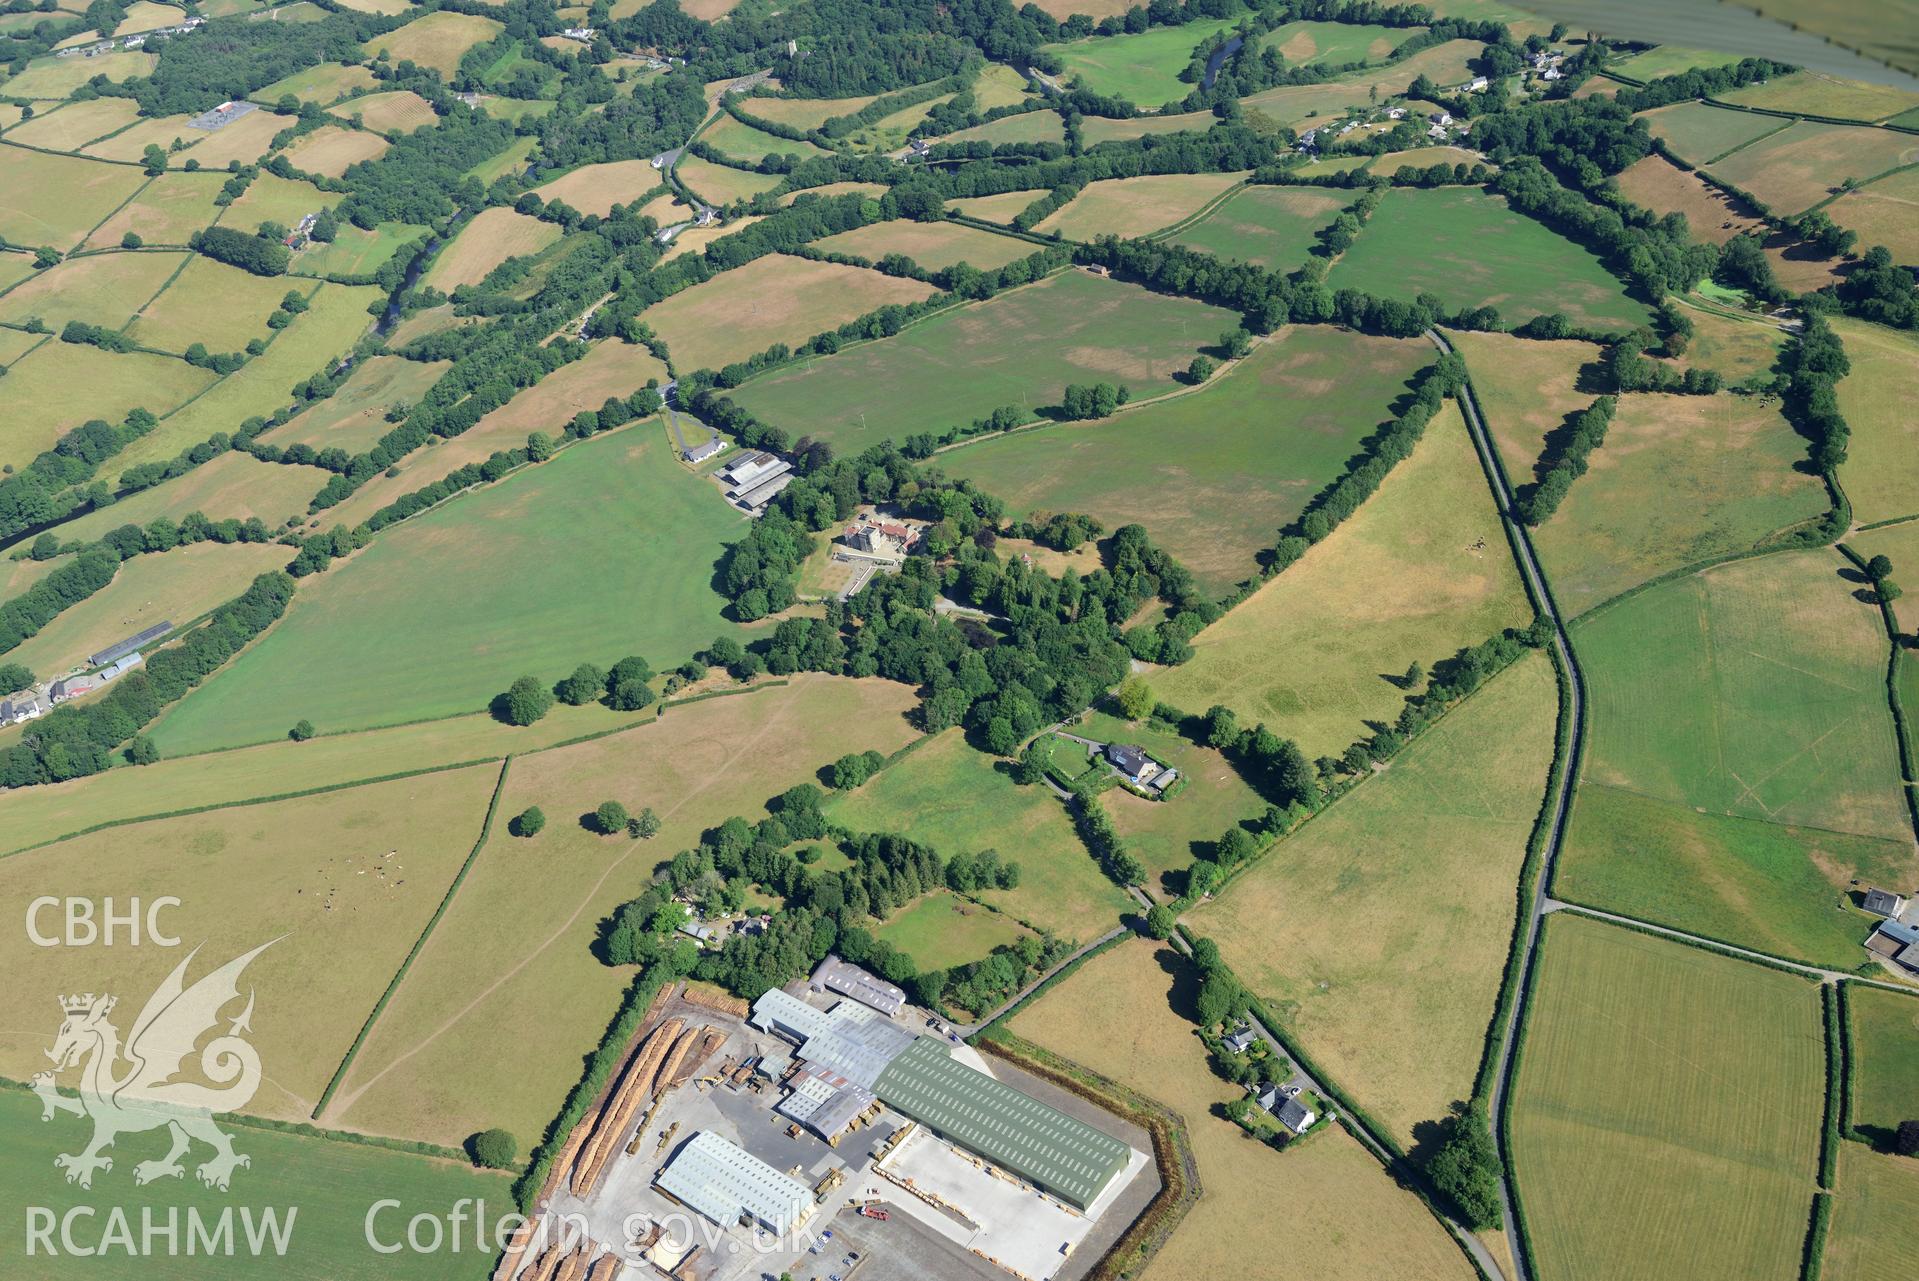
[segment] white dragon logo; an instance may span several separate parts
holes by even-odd
[[[275,940],[271,940],[185,987],[184,975],[199,948],[188,955],[149,998],[122,1047],[118,1030],[107,1020],[117,1001],[115,996],[90,994],[60,998],[65,1017],[49,1057],[55,1069],[37,1074],[30,1084],[43,1103],[43,1122],[61,1111],[93,1119],[94,1137],[82,1152],[54,1157],[68,1181],[87,1189],[96,1170],[111,1171],[112,1159],[101,1154],[123,1133],[137,1133],[165,1126],[171,1132],[172,1148],[163,1159],[138,1162],[133,1171],[138,1185],[185,1173],[180,1161],[196,1139],[214,1148],[215,1155],[195,1171],[202,1183],[225,1192],[235,1168],[250,1165],[249,1157],[234,1152],[231,1137],[212,1121],[213,1114],[237,1110],[252,1098],[263,1077],[258,1053],[240,1034],[249,1031],[255,1001],[249,988],[246,1005],[224,1034],[211,1039],[199,1054],[200,1070],[221,1089],[190,1081],[173,1080],[201,1037],[219,1023],[221,1009],[239,997],[238,978],[244,968]],[[77,1100],[56,1090],[56,1076],[84,1061]],[[118,1073],[122,1058],[131,1066]]]

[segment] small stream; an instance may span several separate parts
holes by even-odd
[[[1226,43],[1215,50],[1208,60],[1202,82],[1203,89],[1211,89],[1221,65],[1243,46],[1243,36],[1235,35]]]

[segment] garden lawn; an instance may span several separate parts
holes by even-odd
[[[1753,194],[1781,217],[1795,215],[1826,199],[1846,182],[1863,183],[1914,159],[1912,135],[1875,128],[1800,122],[1710,165],[1710,176]]]
[[[1408,692],[1398,683],[1411,664],[1431,665],[1510,626],[1524,627],[1532,618],[1489,489],[1457,409],[1449,402],[1429,425],[1411,457],[1397,465],[1365,505],[1295,563],[1194,639],[1195,657],[1149,678],[1157,697],[1193,715],[1218,703],[1233,709],[1244,726],[1262,722],[1277,734],[1297,740],[1308,758],[1337,754],[1370,732],[1369,723],[1394,721]]]
[[[872,224],[812,242],[820,250],[863,258],[876,263],[890,254],[901,254],[928,271],[942,271],[963,262],[983,271],[992,271],[1013,261],[1041,251],[1041,246],[1014,237],[1004,236],[959,223],[898,220]]]
[[[1502,199],[1471,188],[1400,189],[1389,192],[1352,245],[1333,267],[1327,284],[1410,301],[1416,294],[1433,293],[1452,309],[1494,305],[1505,323],[1516,324],[1545,313],[1562,312],[1578,325],[1605,330],[1628,330],[1649,322],[1649,314],[1591,252],[1508,208]]]
[[[404,1244],[407,1222],[420,1214],[442,1223],[452,1207],[471,1197],[485,1200],[489,1220],[511,1208],[509,1176],[480,1172],[465,1163],[355,1143],[266,1130],[223,1121],[236,1147],[252,1164],[234,1174],[231,1194],[207,1188],[192,1173],[140,1187],[119,1169],[166,1155],[167,1141],[157,1132],[125,1136],[113,1150],[120,1155],[110,1179],[115,1210],[123,1210],[137,1231],[144,1212],[164,1226],[171,1211],[193,1208],[211,1230],[238,1200],[258,1220],[264,1207],[278,1208],[281,1225],[293,1227],[285,1256],[265,1255],[275,1278],[290,1281],[459,1281],[488,1267],[495,1252],[476,1248],[471,1224],[441,1253],[376,1253],[367,1243],[367,1217],[375,1201],[394,1200],[373,1222],[377,1241]],[[98,1205],[102,1184],[90,1192],[64,1182],[52,1162],[57,1154],[79,1150],[88,1132],[84,1120],[64,1116],[58,1124],[42,1123],[40,1102],[24,1090],[0,1091],[0,1196],[15,1205],[44,1207],[56,1217],[77,1209],[76,1244],[89,1242],[83,1223],[104,1231],[108,1222]],[[261,1275],[262,1260],[242,1252],[214,1257],[187,1254],[184,1234],[178,1252],[169,1254],[162,1237],[151,1255],[135,1256],[111,1247],[82,1266],[52,1264],[40,1275],[61,1276],[83,1271],[100,1281],[240,1281]],[[198,1144],[188,1162],[204,1160],[210,1150]],[[234,1236],[243,1238],[241,1214],[235,1213]]]
[[[833,821],[856,831],[897,832],[935,847],[947,856],[990,849],[1020,866],[1020,884],[1013,890],[983,892],[983,898],[1036,928],[1087,943],[1131,908],[1131,900],[1105,876],[1081,842],[1063,806],[1042,785],[1019,787],[1001,770],[1002,763],[968,745],[957,728],[926,742],[852,792],[836,795],[826,809]]]
[[[1794,1281],[1799,1271],[1818,1153],[1825,1065],[1818,989],[1804,979],[1608,925],[1559,913],[1546,920],[1511,1106],[1511,1158],[1540,1272],[1553,1277],[1715,1281]]]
[[[661,666],[676,663],[728,629],[709,579],[726,542],[741,532],[730,510],[676,465],[661,434],[644,425],[586,442],[504,483],[479,491],[392,530],[355,559],[304,585],[285,619],[254,647],[176,707],[154,731],[162,750],[172,753],[269,740],[303,717],[328,730],[384,725],[477,710],[524,673],[555,681],[584,660],[606,665],[635,652]],[[377,653],[379,677],[366,664]]]
[[[0,236],[10,243],[26,246],[49,246],[64,252],[76,246],[98,225],[145,185],[147,178],[141,168],[82,158],[52,155],[0,145]]]
[[[257,946],[278,939],[248,968],[243,985],[258,989],[251,1036],[264,1064],[264,1081],[247,1110],[282,1120],[305,1120],[333,1071],[476,842],[500,767],[486,765],[255,806],[241,806],[107,830],[0,860],[0,882],[11,900],[25,901],[57,879],[65,892],[92,897],[177,897],[167,925],[189,945],[204,948],[191,972],[194,978]],[[186,948],[38,949],[21,930],[0,944],[11,980],[0,995],[8,1035],[0,1039],[0,1072],[19,1081],[44,1068],[55,994],[68,991],[116,992],[134,1010],[186,956]]]
[[[829,440],[836,452],[848,457],[881,440],[968,423],[1008,404],[1028,413],[1059,404],[1066,384],[1106,381],[1129,387],[1136,399],[1174,388],[1173,374],[1239,321],[1230,311],[1079,271],[1067,271],[977,304],[950,309],[886,339],[776,371],[742,386],[732,397],[743,408],[794,433]]]
[[[1901,794],[1898,757],[1885,692],[1886,640],[1877,608],[1854,600],[1838,554],[1823,550],[1784,553],[1726,564],[1661,585],[1576,625],[1574,632],[1590,695],[1590,728],[1583,766],[1585,779],[1719,814],[1813,827],[1911,844],[1912,828]]]
[[[1046,51],[1057,55],[1065,68],[1061,81],[1076,82],[1090,93],[1127,99],[1143,107],[1156,107],[1184,98],[1193,86],[1179,80],[1179,74],[1191,61],[1195,47],[1215,33],[1232,28],[1235,18],[1201,20],[1179,25],[1156,27],[1137,33],[1092,37],[1066,44],[1047,46]]]
[[[1837,316],[1832,323],[1843,343],[1852,371],[1835,385],[1840,407],[1851,429],[1847,460],[1840,470],[1845,491],[1853,504],[1855,521],[1865,524],[1919,513],[1919,424],[1910,412],[1911,391],[1919,381],[1919,340],[1914,334]],[[1919,588],[1919,564],[1907,565],[1909,581]]]
[[[337,446],[353,454],[370,448],[394,426],[386,419],[388,408],[397,405],[410,407],[418,402],[449,365],[444,361],[421,362],[390,356],[377,356],[362,360],[333,396],[317,402],[271,434],[269,443],[282,447],[306,443],[318,451]]]
[[[1351,193],[1322,188],[1286,186],[1248,186],[1195,222],[1172,234],[1170,242],[1225,258],[1247,262],[1273,270],[1291,271],[1304,263],[1318,236],[1352,200]]]
[[[1838,1179],[1821,1276],[1832,1281],[1899,1281],[1919,1251],[1919,1160],[1874,1152],[1856,1143],[1842,1143]]]
[[[529,1150],[580,1075],[582,1057],[596,1046],[634,971],[601,965],[591,950],[601,919],[638,892],[656,866],[730,816],[759,819],[762,800],[813,778],[814,771],[848,751],[893,751],[915,736],[904,715],[914,702],[911,689],[893,682],[813,675],[796,676],[792,684],[670,708],[660,720],[619,734],[515,758],[497,813],[508,818],[537,802],[549,818],[536,838],[511,837],[501,821],[447,914],[372,1032],[321,1122],[451,1144],[486,1126],[505,1126]],[[664,825],[651,842],[592,834],[577,820],[610,797],[631,809],[652,806]],[[503,1035],[515,1038],[515,1071],[501,1074],[497,1052]]]
[[[957,967],[984,959],[999,945],[1010,945],[1026,933],[1012,917],[999,914],[939,889],[892,913],[874,932],[875,936],[910,956],[919,972]]]
[[[1873,923],[1851,903],[1850,880],[1903,884],[1916,868],[1910,842],[1699,812],[1688,805],[1590,781],[1582,784],[1552,887],[1557,897],[1806,963],[1850,971],[1864,959],[1859,947]]]
[[[1066,239],[1090,241],[1105,234],[1128,238],[1143,236],[1186,219],[1223,194],[1244,183],[1245,173],[1157,174],[1089,183],[1072,201],[1034,226],[1037,232],[1057,234]]]
[[[1514,929],[1515,886],[1546,787],[1558,707],[1552,668],[1542,656],[1529,655],[1490,682],[1399,754],[1384,773],[1366,781],[1293,836],[1274,846],[1212,902],[1188,914],[1194,932],[1216,940],[1227,963],[1321,1066],[1406,1146],[1420,1123],[1442,1120],[1453,1102],[1470,1098]]]
[[[1285,1258],[1288,1268],[1317,1281],[1369,1281],[1393,1273],[1430,1281],[1466,1281],[1477,1274],[1434,1217],[1343,1130],[1333,1125],[1283,1154],[1263,1146],[1214,1111],[1244,1092],[1212,1072],[1192,1021],[1198,980],[1189,962],[1165,945],[1131,940],[1103,953],[1014,1015],[1008,1030],[1171,1108],[1186,1126],[1202,1192],[1143,1275],[1149,1281],[1178,1281],[1245,1272],[1248,1258]]]
[[[1850,1116],[1854,1127],[1870,1132],[1875,1139],[1886,1140],[1919,1109],[1919,998],[1855,984],[1847,987],[1853,1090]]]
[[[666,343],[678,370],[718,369],[758,354],[778,342],[794,346],[887,304],[907,304],[921,301],[937,292],[930,284],[860,268],[770,253],[681,292],[646,309],[645,319]]]
[[[1531,534],[1560,607],[1572,618],[1638,585],[1687,565],[1758,547],[1780,531],[1816,518],[1828,508],[1827,493],[1818,478],[1800,469],[1808,448],[1776,408],[1749,397],[1635,393],[1622,396],[1603,445],[1590,455],[1590,471],[1575,482],[1556,514]],[[1505,466],[1520,479],[1510,456]]]
[[[1256,573],[1259,557],[1297,519],[1312,497],[1341,475],[1362,440],[1391,418],[1391,407],[1433,353],[1418,341],[1368,337],[1322,325],[1284,330],[1200,389],[1124,410],[1110,419],[1059,425],[978,440],[938,456],[941,467],[1003,500],[1015,518],[1073,511],[1093,516],[1110,529],[1139,522],[1216,596]]]
[[[182,626],[238,595],[260,574],[282,569],[288,559],[286,548],[271,544],[223,545],[207,542],[156,554],[141,555],[122,564],[113,582],[87,599],[65,609],[30,638],[6,653],[3,661],[24,663],[43,679],[87,666],[88,656],[162,621]]]

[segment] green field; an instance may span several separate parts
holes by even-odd
[[[1919,1110],[1919,998],[1854,984],[1847,988],[1853,1088],[1851,1124],[1882,1141]]]
[[[325,483],[329,474],[316,467],[264,463],[241,451],[230,451],[179,476],[62,524],[58,529],[64,539],[92,540],[124,524],[146,525],[161,515],[176,521],[196,510],[215,520],[258,518],[275,530],[293,516],[304,516],[309,501]]]
[[[1208,19],[1172,26],[1154,27],[1140,33],[1093,37],[1062,45],[1047,46],[1048,51],[1057,54],[1065,68],[1063,82],[1076,78],[1080,86],[1093,93],[1128,99],[1143,107],[1156,107],[1185,97],[1192,87],[1179,79],[1177,74],[1187,66],[1197,45],[1215,33],[1232,28],[1236,19]]]
[[[705,486],[676,467],[664,437],[644,426],[566,450],[550,463],[425,515],[385,535],[356,559],[304,584],[286,618],[256,646],[180,704],[156,727],[155,738],[171,754],[273,739],[303,716],[325,731],[382,725],[476,710],[524,673],[555,681],[584,660],[606,665],[636,651],[660,666],[678,662],[728,628],[709,580],[725,541],[739,536],[736,515]]]
[[[1899,764],[1884,686],[1886,641],[1877,609],[1853,599],[1838,555],[1822,550],[1781,554],[1732,563],[1661,585],[1574,626],[1590,693],[1590,730],[1583,771],[1588,780],[1697,808],[1701,811],[1911,842],[1912,828],[1900,791]]]
[[[1727,92],[1724,97],[1726,101],[1760,108],[1863,121],[1877,121],[1909,111],[1919,105],[1919,95],[1911,90],[1909,77],[1902,85],[1874,84],[1810,72],[1802,72]],[[1806,18],[1808,8],[1833,8],[1829,5],[1796,5],[1786,22]],[[1889,22],[1872,21],[1881,31],[1889,33],[1898,28],[1904,19],[1896,18]],[[1877,6],[1847,5],[1860,17],[1879,13]],[[1767,0],[1768,5],[1776,5],[1779,0]]]
[[[1173,389],[1173,375],[1239,320],[1232,312],[1193,301],[1165,296],[1080,271],[1068,271],[981,303],[949,310],[887,339],[793,366],[745,384],[732,398],[744,408],[799,435],[826,439],[840,454],[851,455],[882,440],[964,424],[1009,404],[1029,412],[1058,404],[1066,384],[1108,381],[1129,387],[1137,398]]]
[[[1835,385],[1840,407],[1851,429],[1847,460],[1840,469],[1842,483],[1853,504],[1855,521],[1862,524],[1919,514],[1919,424],[1906,409],[1915,378],[1919,378],[1919,339],[1910,333],[1836,316],[1833,324],[1844,345],[1852,371]]]
[[[403,247],[427,235],[427,228],[399,222],[385,222],[369,232],[344,224],[331,244],[311,242],[296,255],[290,267],[291,274],[311,276],[361,276],[373,273]]]
[[[1407,693],[1398,683],[1414,661],[1426,667],[1509,626],[1525,626],[1531,615],[1480,466],[1457,410],[1449,404],[1434,418],[1412,456],[1398,465],[1364,506],[1303,557],[1194,639],[1195,658],[1151,677],[1156,696],[1192,714],[1202,714],[1214,703],[1232,708],[1245,726],[1264,721],[1275,733],[1296,739],[1309,758],[1337,754],[1370,732],[1369,722],[1392,722]]]
[[[1097,936],[1132,905],[1127,896],[1103,874],[1080,841],[1062,805],[1042,786],[1019,787],[1001,772],[995,759],[969,746],[957,729],[921,746],[853,792],[836,797],[827,809],[832,820],[853,830],[898,832],[931,845],[948,855],[992,849],[1021,867],[1021,881],[1014,890],[985,892],[982,897],[1032,925],[1085,942]]]
[[[1839,192],[1844,183],[1860,184],[1912,162],[1918,156],[1912,135],[1868,127],[1798,121],[1788,129],[1751,144],[1710,165],[1709,175],[1752,194],[1782,218],[1800,213]]]
[[[1675,75],[1694,69],[1710,69],[1733,64],[1740,60],[1740,55],[1671,45],[1662,45],[1628,57],[1613,65],[1612,69],[1625,76],[1644,81]]]
[[[120,330],[182,270],[195,255],[171,252],[113,253],[90,255],[62,262],[14,285],[0,296],[0,322],[21,326],[36,317],[56,334],[72,319]],[[188,341],[173,342],[141,337],[142,344],[176,352],[184,350]],[[219,266],[209,260],[200,260],[208,267]]]
[[[1269,850],[1257,865],[1187,919],[1196,933],[1213,938],[1234,970],[1319,1063],[1406,1144],[1417,1124],[1442,1118],[1453,1101],[1470,1097],[1512,934],[1517,877],[1546,786],[1557,712],[1553,670],[1536,654],[1498,676],[1394,759],[1389,771],[1363,784],[1296,834]]]
[[[1418,293],[1432,293],[1452,308],[1494,305],[1505,322],[1516,324],[1541,314],[1560,311],[1581,326],[1621,331],[1647,323],[1650,314],[1591,253],[1527,217],[1509,211],[1502,199],[1468,188],[1394,190],[1382,201],[1353,245],[1334,266],[1327,284],[1410,300]]]
[[[1842,1144],[1838,1181],[1821,1276],[1832,1281],[1897,1281],[1908,1273],[1915,1254],[1919,1254],[1919,1161],[1873,1152],[1857,1144]]]
[[[254,101],[270,105],[276,103],[280,97],[289,94],[303,101],[329,107],[354,90],[374,87],[378,82],[367,68],[359,65],[349,66],[333,63],[324,63],[295,73],[264,87],[251,95]]]
[[[1732,110],[1689,101],[1655,109],[1639,115],[1655,138],[1665,141],[1675,154],[1695,165],[1703,165],[1769,134],[1783,131],[1791,122],[1772,116]]]
[[[137,1187],[130,1169],[137,1161],[164,1155],[166,1143],[161,1134],[128,1135],[115,1148],[116,1166],[88,1191],[65,1183],[52,1163],[56,1154],[78,1150],[87,1132],[85,1121],[68,1116],[43,1125],[39,1100],[10,1088],[0,1094],[0,1193],[11,1205],[44,1207],[58,1217],[77,1207],[98,1207],[75,1220],[75,1245],[100,1246],[109,1208],[125,1211],[137,1238],[145,1209],[163,1226],[170,1210],[180,1210],[179,1251],[170,1257],[162,1237],[151,1256],[137,1257],[113,1247],[83,1261],[64,1253],[57,1228],[52,1239],[61,1261],[44,1255],[27,1262],[24,1230],[8,1230],[16,1277],[91,1277],[109,1281],[240,1281],[268,1273],[285,1281],[355,1281],[471,1278],[490,1266],[495,1250],[478,1251],[469,1230],[459,1251],[378,1254],[366,1243],[365,1220],[374,1202],[390,1198],[403,1203],[376,1218],[377,1239],[384,1245],[404,1240],[407,1223],[416,1213],[445,1217],[460,1198],[484,1198],[489,1222],[512,1209],[507,1175],[478,1172],[460,1163],[360,1144],[228,1124],[236,1150],[250,1157],[252,1165],[235,1173],[230,1194],[204,1188],[193,1175]],[[247,1253],[210,1257],[185,1252],[189,1206],[212,1228],[226,1210],[234,1212],[234,1237],[244,1242],[241,1213],[277,1210],[282,1223],[294,1219],[287,1252],[269,1265]],[[192,1159],[204,1159],[210,1150],[197,1144]]]
[[[1057,113],[1049,110],[1038,110],[1007,116],[945,136],[939,140],[946,143],[985,142],[996,145],[1018,143],[1064,142],[1064,123]]]
[[[5,392],[7,413],[0,415],[0,464],[18,467],[53,445],[60,435],[95,417],[117,423],[134,407],[144,407],[157,414],[166,414],[213,383],[214,376],[179,359],[139,352],[115,354],[90,346],[54,341],[43,343],[8,367]],[[195,444],[210,432],[194,437]]]
[[[352,453],[369,449],[394,426],[385,416],[392,406],[412,407],[447,369],[447,361],[420,362],[391,356],[377,356],[362,360],[333,396],[316,403],[273,432],[269,442],[282,447],[300,442],[318,449],[341,447]]]
[[[1297,21],[1283,24],[1258,39],[1259,48],[1277,48],[1290,64],[1299,66],[1334,65],[1385,60],[1398,45],[1426,32],[1424,27],[1393,27],[1371,24],[1330,21]]]
[[[1808,448],[1775,407],[1751,397],[1642,394],[1623,395],[1603,446],[1591,453],[1589,473],[1577,480],[1557,513],[1532,535],[1561,609],[1573,617],[1635,586],[1688,565],[1758,547],[1779,531],[1818,517],[1829,505],[1825,489],[1816,476],[1799,469]],[[1516,480],[1526,476],[1527,462],[1506,456],[1505,465]]]
[[[266,340],[275,334],[266,322],[289,290],[305,296],[314,292],[314,284],[255,275],[196,254],[159,294],[144,305],[126,332],[137,342],[163,350],[181,352],[197,341],[213,352],[242,351],[251,339]]]
[[[1037,252],[1039,247],[1028,241],[953,222],[923,222],[896,220],[870,224],[814,242],[815,247],[828,252],[849,255],[877,263],[890,254],[902,254],[927,271],[942,271],[963,262],[986,272]]]
[[[65,252],[80,243],[92,229],[147,183],[141,168],[76,157],[52,155],[0,145],[0,235],[10,243],[25,246],[50,246]]]
[[[1873,923],[1851,905],[1850,879],[1903,885],[1915,869],[1910,843],[1700,812],[1690,806],[1587,780],[1581,787],[1552,887],[1556,896],[1772,954],[1848,971],[1867,959],[1859,947]]]
[[[1171,242],[1221,257],[1247,262],[1275,270],[1291,270],[1301,265],[1314,245],[1319,231],[1332,223],[1337,214],[1351,202],[1351,194],[1324,188],[1254,185],[1232,195],[1227,201],[1168,238]]]
[[[1511,1158],[1541,1276],[1710,1281],[1790,1281],[1797,1278],[1819,1143],[1825,1065],[1818,990],[1803,979],[1584,919],[1559,914],[1547,920],[1511,1106]]]
[[[877,937],[911,956],[919,972],[951,968],[981,960],[1002,944],[1010,944],[1026,933],[1015,921],[941,890],[926,895],[903,909],[897,910],[873,931]]]
[[[1430,348],[1414,340],[1370,338],[1323,325],[1287,329],[1199,391],[1124,410],[1109,420],[1059,425],[981,440],[939,455],[940,466],[1004,500],[1015,518],[1069,511],[1090,514],[1110,529],[1139,522],[1216,594],[1256,573],[1258,553],[1270,548],[1315,494],[1340,475],[1363,439],[1390,417],[1390,407],[1431,355]]]
[[[821,148],[810,142],[791,140],[751,126],[730,115],[723,113],[699,134],[698,140],[740,164],[754,166],[770,155],[795,157],[805,159],[826,154]]]
[[[129,230],[141,236],[147,245],[185,245],[192,233],[213,222],[220,210],[212,203],[225,179],[217,173],[168,173],[149,182],[138,194],[91,233],[84,246],[89,249],[116,248]]]

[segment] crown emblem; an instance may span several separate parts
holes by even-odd
[[[90,1011],[94,1006],[97,997],[93,992],[79,995],[64,996],[59,999],[63,1012],[69,1014],[84,1013]]]

